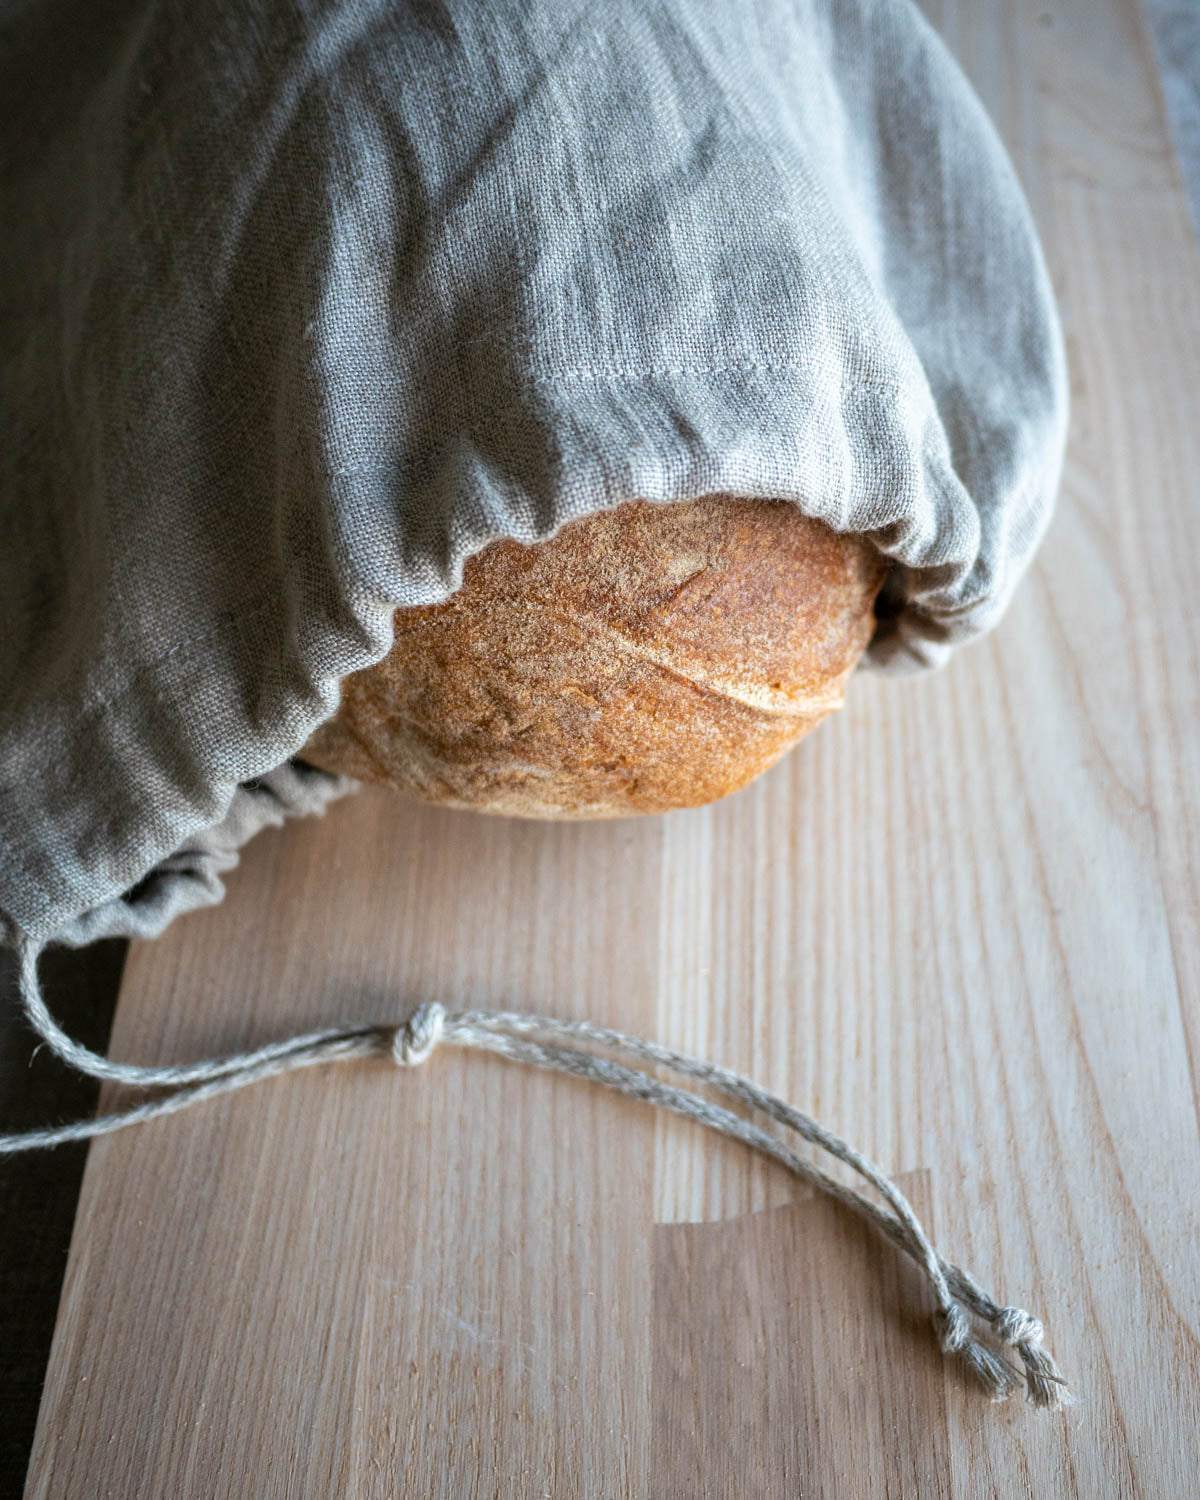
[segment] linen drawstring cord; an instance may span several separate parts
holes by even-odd
[[[24,936],[18,938],[21,1001],[32,1028],[63,1061],[85,1074],[132,1088],[169,1090],[163,1095],[117,1113],[61,1126],[0,1137],[0,1156],[103,1135],[293,1069],[356,1057],[387,1055],[400,1066],[417,1066],[439,1046],[449,1044],[480,1049],[535,1066],[569,1073],[684,1116],[757,1149],[862,1217],[916,1263],[928,1282],[935,1304],[934,1322],[943,1351],[963,1359],[993,1400],[1003,1400],[1023,1382],[1016,1367],[974,1333],[969,1314],[984,1324],[1002,1347],[1015,1349],[1023,1365],[1027,1400],[1039,1408],[1060,1409],[1073,1400],[1045,1344],[1042,1323],[1024,1310],[997,1304],[966,1272],[939,1256],[904,1195],[877,1166],[815,1121],[738,1074],[647,1041],[587,1022],[505,1011],[448,1011],[438,1003],[421,1004],[400,1026],[359,1024],[318,1030],[229,1057],[178,1066],[146,1067],[114,1062],[80,1045],[60,1029],[48,1010],[36,975],[40,946]],[[786,1143],[740,1116],[692,1092],[563,1041],[589,1044],[631,1059],[651,1063],[707,1085],[759,1111],[850,1168],[872,1186],[888,1206],[883,1208],[794,1153]]]

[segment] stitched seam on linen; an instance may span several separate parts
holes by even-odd
[[[709,375],[723,376],[746,373],[784,374],[811,370],[810,364],[795,361],[776,364],[749,362],[720,366],[690,366],[635,369],[620,367],[598,367],[540,373],[534,371],[531,377],[535,382],[544,384],[556,381],[578,381],[616,379],[633,381],[680,376]],[[902,391],[900,385],[893,382],[854,381],[854,389],[897,395]]]

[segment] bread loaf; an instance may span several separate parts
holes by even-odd
[[[765,769],[842,702],[844,683],[873,632],[873,603],[885,570],[878,554],[865,539],[837,534],[788,503],[713,496],[665,505],[634,501],[571,523],[539,545],[496,541],[466,563],[461,590],[441,605],[397,610],[394,648],[380,663],[343,680],[339,713],[316,730],[300,756],[321,767],[394,787],[437,803],[523,817],[592,818],[648,813],[709,802],[736,790]]]

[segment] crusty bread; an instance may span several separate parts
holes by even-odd
[[[842,701],[844,682],[873,633],[873,604],[885,567],[867,541],[837,534],[788,503],[713,496],[664,506],[637,500],[569,524],[540,545],[495,542],[466,563],[462,589],[442,605],[397,610],[394,648],[383,661],[344,680],[338,715],[318,728],[300,755],[320,767],[391,786],[439,803],[522,817],[591,818],[655,812],[709,802],[736,790],[765,769]]]

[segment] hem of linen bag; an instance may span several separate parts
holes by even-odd
[[[91,847],[72,847],[67,875],[51,867],[53,820],[25,842],[25,867],[4,870],[4,907],[10,920],[40,939],[80,945],[109,934],[154,936],[180,911],[220,900],[220,856],[195,869],[194,845],[224,818],[238,785],[297,754],[315,727],[336,708],[340,680],[388,654],[395,609],[444,600],[458,588],[466,560],[497,538],[539,542],[570,521],[638,497],[660,504],[720,493],[791,502],[838,531],[863,531],[894,564],[898,616],[870,645],[864,665],[904,672],[939,665],[954,644],[981,633],[1002,613],[1050,512],[1057,476],[1056,455],[1040,451],[1018,491],[1024,513],[1014,557],[984,556],[995,537],[955,468],[932,402],[907,411],[876,387],[850,392],[812,370],[789,368],[786,374],[738,370],[715,386],[711,376],[646,377],[638,386],[579,386],[568,398],[555,386],[540,387],[531,409],[543,439],[503,476],[455,451],[454,463],[419,472],[410,453],[326,470],[328,510],[374,536],[372,548],[353,554],[348,537],[333,533],[294,597],[280,600],[279,619],[305,620],[304,640],[246,639],[245,646],[287,657],[291,674],[253,685],[254,715],[211,674],[196,672],[187,694],[151,673],[121,727],[124,740],[146,745],[165,722],[172,735],[171,755],[153,757],[90,822],[107,841],[98,859]],[[428,494],[456,497],[456,527],[422,533],[395,503],[423,475]],[[533,398],[529,392],[498,404],[491,421],[501,426]],[[856,454],[848,434],[865,426],[872,435],[870,454]],[[48,808],[67,783],[57,770],[41,794]],[[383,433],[358,436],[370,453],[388,451]],[[183,761],[192,779],[182,785],[175,769]],[[156,870],[169,879],[141,887]]]
[[[173,919],[185,912],[220,903],[226,893],[222,878],[238,865],[241,848],[262,829],[279,826],[291,818],[322,815],[329,804],[357,790],[360,783],[348,777],[334,775],[294,759],[237,786],[227,811],[218,821],[194,832],[169,854],[158,860],[123,893],[86,911],[47,935],[41,944],[78,948],[109,937],[150,938],[158,936]],[[0,911],[0,945],[16,947],[21,932],[16,922]]]
[[[499,537],[525,543],[545,541],[568,523],[636,497],[658,505],[718,494],[787,502],[836,531],[866,536],[891,568],[894,619],[869,645],[865,665],[916,672],[942,664],[952,647],[987,633],[1002,615],[1030,562],[1053,511],[1061,467],[1063,422],[1049,394],[1044,418],[1029,419],[1036,431],[1018,444],[1008,424],[975,434],[974,445],[1013,455],[1011,472],[982,478],[958,472],[940,414],[929,391],[901,400],[892,384],[864,380],[846,387],[801,364],[763,361],[715,368],[601,372],[609,377],[561,386],[548,377],[499,401],[472,461],[456,449],[453,466],[420,474],[431,507],[455,493],[455,528],[418,549],[396,513],[395,498],[419,477],[403,458],[371,459],[358,452],[329,470],[336,508],[377,526],[381,544],[360,582],[395,608],[441,602],[460,586],[464,562]],[[483,439],[520,421],[552,436],[498,480],[483,451]],[[395,559],[403,559],[403,588],[397,589]]]

